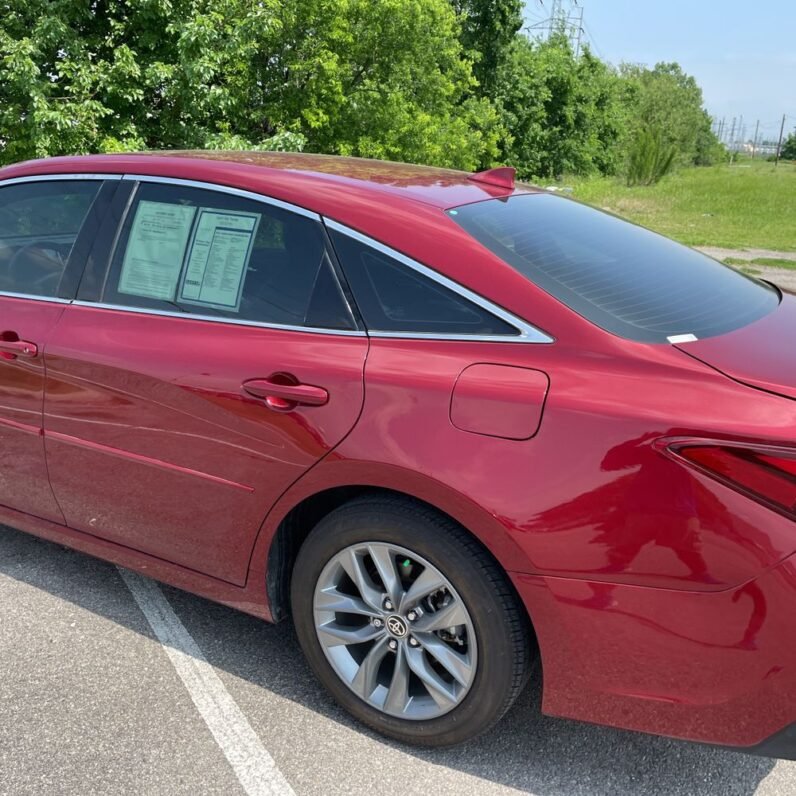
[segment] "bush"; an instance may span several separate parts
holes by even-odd
[[[641,129],[636,134],[630,145],[626,178],[628,186],[657,184],[672,169],[677,152],[676,147],[665,142],[660,131],[652,131],[648,129]]]
[[[783,144],[781,151],[781,158],[785,160],[796,160],[796,131],[795,133],[790,134]]]

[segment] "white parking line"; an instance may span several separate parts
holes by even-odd
[[[240,709],[154,581],[118,567],[120,574],[167,654],[201,716],[230,764],[248,796],[288,796],[294,792]]]

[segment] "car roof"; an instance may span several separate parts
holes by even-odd
[[[50,158],[13,165],[0,170],[0,179],[30,174],[81,173],[142,173],[167,177],[179,177],[238,185],[244,175],[246,186],[278,196],[288,181],[298,190],[302,185],[307,193],[303,201],[296,201],[297,195],[290,198],[297,204],[322,213],[328,212],[321,198],[333,196],[369,195],[372,200],[408,200],[443,209],[478,201],[538,190],[529,186],[509,188],[472,180],[473,175],[463,171],[395,162],[317,154],[219,150],[171,151],[165,150],[115,155],[94,155]]]

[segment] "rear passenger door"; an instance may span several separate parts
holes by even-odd
[[[97,179],[60,178],[56,176],[19,178],[0,183],[0,505],[62,524],[63,517],[54,498],[47,478],[42,431],[42,415],[44,388],[44,351],[56,325],[74,291],[87,246],[96,230],[102,210],[114,189],[114,184]]]
[[[233,583],[244,584],[254,539],[265,514],[283,491],[341,440],[357,420],[363,401],[363,372],[368,344],[341,289],[321,219],[307,211],[240,191],[182,181],[142,178],[140,182],[126,179],[117,199],[118,232],[107,231],[97,244],[110,250],[94,252],[76,302],[66,310],[47,352],[46,447],[51,484],[69,526]]]

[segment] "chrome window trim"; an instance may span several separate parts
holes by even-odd
[[[0,180],[0,187],[21,183],[60,180],[119,180],[182,186],[219,192],[272,206],[312,219],[379,251],[459,295],[517,329],[518,335],[479,335],[385,331],[341,330],[270,323],[189,313],[180,313],[147,308],[1,292],[0,296],[81,306],[140,314],[179,318],[279,330],[356,337],[492,342],[534,343],[541,344],[553,343],[554,339],[537,328],[449,278],[392,248],[347,226],[308,209],[266,195],[215,183],[158,175],[83,173],[59,173],[30,175]]]
[[[153,183],[180,186],[208,190],[227,194],[276,207],[311,219],[322,223],[320,214],[302,207],[262,194],[235,188],[216,183],[211,183],[180,178],[172,178],[167,176],[145,175],[139,175],[127,173],[122,176],[122,180],[146,183]]]
[[[76,306],[163,317],[168,317],[266,329],[354,337],[367,337],[365,330],[341,330],[326,328],[272,323],[227,317],[204,315],[200,313],[180,312],[102,302],[75,300],[70,303]],[[305,208],[264,195],[215,183],[157,175],[140,175],[132,173],[126,173],[118,178],[129,182],[179,186],[204,190],[230,195],[275,207],[308,218],[322,225],[322,220],[320,215]],[[117,248],[123,224],[119,224],[112,248],[113,253]],[[137,191],[132,191],[125,209],[125,216],[135,200]],[[110,273],[106,269],[105,280]]]
[[[77,173],[59,173],[55,174],[41,174],[16,177],[5,179],[0,178],[0,188],[15,184],[33,182],[67,180],[77,181],[82,180],[114,181],[122,179],[123,175],[119,174]]]
[[[479,335],[384,331],[368,330],[368,336],[375,338],[423,339],[488,342],[549,344],[554,342],[554,338],[467,288],[434,270],[390,247],[366,235],[329,218],[324,217],[323,221],[328,228],[345,235],[380,252],[452,291],[517,329],[519,335]]]
[[[248,320],[162,310],[148,308],[78,300],[65,302],[75,306],[149,315],[211,322],[268,329],[279,331],[304,332],[318,334],[354,337],[367,337],[367,333],[362,330],[339,330],[316,327],[268,323]]]
[[[68,304],[72,303],[71,300],[57,297],[50,297],[38,295],[0,291],[0,298],[12,298],[37,301],[60,304]]]

